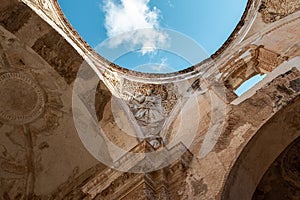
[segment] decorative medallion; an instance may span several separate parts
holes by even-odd
[[[1,99],[0,104],[0,121],[4,122],[9,124],[20,125],[32,122],[42,114],[44,109],[45,102],[45,98],[42,89],[28,76],[22,73],[5,73],[0,76],[0,95]]]

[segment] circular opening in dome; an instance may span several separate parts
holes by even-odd
[[[229,37],[234,30],[241,19],[247,4],[247,0],[229,0],[225,1],[215,0],[206,1],[192,0],[188,2],[181,0],[93,0],[86,1],[58,0],[61,8],[67,18],[75,29],[83,38],[91,46],[102,56],[108,60],[124,68],[135,71],[149,73],[168,73],[180,71],[195,65],[208,58],[220,48]]]

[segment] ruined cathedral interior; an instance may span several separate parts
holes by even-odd
[[[133,200],[137,199],[194,200],[264,200],[300,200],[300,7],[300,0],[248,0],[246,9],[240,21],[226,42],[208,59],[181,71],[165,74],[142,73],[123,68],[97,54],[81,37],[69,23],[56,0],[0,0],[0,200],[11,200],[110,199]],[[266,77],[242,95],[238,96],[235,91],[246,81],[258,74]]]

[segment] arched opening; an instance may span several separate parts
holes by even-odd
[[[78,1],[58,0],[60,6],[65,15],[72,25],[88,44],[91,46],[102,56],[115,64],[134,71],[150,73],[165,73],[176,72],[184,70],[201,62],[220,50],[222,46],[227,45],[233,37],[245,23],[244,22],[248,10],[253,1],[242,0],[216,1],[218,0],[206,1],[191,0],[187,3],[179,0],[160,1],[154,0],[108,0],[102,1],[96,0],[88,1]],[[195,53],[194,49],[186,42],[178,40],[177,35],[170,34],[166,29],[172,30],[181,33],[197,43],[203,49],[203,53],[197,53],[196,60],[189,60],[183,55],[179,55],[168,49],[175,44],[186,48],[189,54]],[[111,58],[111,54],[116,54],[120,48],[124,48],[124,46],[131,46],[125,53],[115,58]],[[113,48],[109,51],[101,51],[102,43],[106,47]],[[135,31],[146,28],[152,31]],[[104,41],[110,38],[109,45],[106,45]]]
[[[240,96],[245,93],[252,88],[258,83],[264,79],[267,75],[272,73],[276,69],[283,63],[288,60],[288,57],[283,56],[266,48],[262,45],[258,46],[254,45],[250,45],[241,54],[241,58],[235,61],[229,61],[228,65],[231,66],[224,71],[224,75],[223,80],[225,85],[233,97],[233,100],[236,96]]]
[[[243,150],[239,157],[232,168],[224,185],[224,189],[222,195],[222,199],[226,200],[247,199],[251,199],[264,174],[280,154],[296,139],[300,136],[300,100],[299,98],[277,113],[260,128]]]
[[[258,74],[250,78],[241,84],[235,91],[235,93],[239,96],[240,96],[249,90],[256,84],[266,77],[266,74],[260,75],[262,74]]]

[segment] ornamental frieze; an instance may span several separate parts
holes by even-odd
[[[288,60],[288,57],[283,56],[277,53],[267,49],[262,46],[258,46],[255,50],[251,50],[252,57],[252,61],[254,61],[254,65],[259,68],[265,71],[270,72],[271,72],[277,67],[285,61]]]

